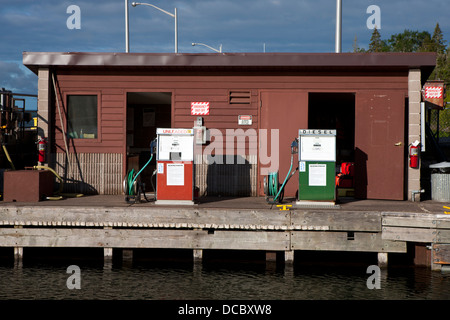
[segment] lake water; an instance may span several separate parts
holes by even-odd
[[[450,299],[450,272],[431,271],[427,268],[392,262],[388,268],[381,270],[380,289],[368,289],[367,281],[371,274],[367,273],[367,267],[372,264],[376,264],[376,254],[361,254],[347,255],[340,253],[296,253],[294,264],[286,267],[283,263],[266,263],[261,252],[226,252],[215,251],[209,254],[205,250],[203,263],[194,264],[190,258],[191,251],[174,251],[162,254],[158,251],[136,252],[134,263],[126,263],[116,256],[111,264],[103,264],[102,251],[97,251],[88,257],[80,255],[76,252],[72,255],[66,251],[40,252],[28,255],[25,247],[24,259],[21,265],[15,266],[12,257],[9,253],[0,256],[0,299],[82,300],[87,299],[109,300],[113,299],[128,300],[297,300],[443,300]],[[67,282],[72,273],[66,273],[69,265],[78,265],[80,272],[80,289],[68,289]]]

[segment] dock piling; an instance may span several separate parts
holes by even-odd
[[[14,247],[14,265],[16,266],[20,266],[22,265],[23,255],[23,247]]]
[[[293,264],[294,260],[294,250],[286,250],[285,253],[285,263],[288,264]]]
[[[381,268],[386,268],[388,265],[388,253],[384,252],[379,252],[378,255],[378,266]]]
[[[193,252],[193,257],[194,263],[200,263],[202,261],[203,257],[203,250],[201,249],[194,249]]]
[[[276,262],[277,257],[276,252],[271,251],[267,251],[266,254],[266,262]]]
[[[122,252],[122,262],[124,265],[131,266],[133,261],[133,249],[123,249]]]
[[[112,260],[113,252],[113,248],[104,248],[104,260],[106,261],[110,261]]]

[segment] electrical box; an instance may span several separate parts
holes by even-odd
[[[156,192],[157,190],[156,204],[193,204],[194,184],[194,129],[157,128],[157,184]]]
[[[299,146],[298,150],[299,154],[299,183],[298,200],[300,204],[303,201],[310,201],[335,202],[336,198],[335,181],[336,145],[336,130],[310,129],[299,129]]]

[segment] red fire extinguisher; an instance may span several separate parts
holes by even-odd
[[[45,137],[40,139],[39,138],[38,147],[38,161],[42,163],[44,163],[46,159],[46,155],[47,141]]]
[[[419,168],[419,144],[417,140],[416,142],[411,144],[410,147],[409,153],[410,163],[410,167],[413,168]]]

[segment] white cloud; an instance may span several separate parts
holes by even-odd
[[[37,94],[37,76],[30,71],[25,69],[22,65],[16,62],[4,62],[0,61],[0,88],[4,88],[13,92],[26,93],[33,94]]]

